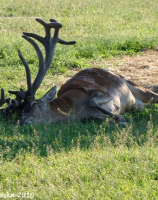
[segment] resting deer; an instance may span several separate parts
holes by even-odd
[[[45,29],[46,36],[44,37],[31,33],[24,33],[23,37],[31,44],[32,44],[37,53],[39,61],[39,69],[36,77],[33,83],[31,83],[31,75],[29,67],[26,61],[19,50],[18,53],[26,71],[27,85],[27,90],[13,91],[9,91],[9,93],[13,94],[17,97],[14,99],[5,98],[4,89],[1,89],[0,107],[7,102],[8,106],[0,110],[5,115],[17,113],[19,116],[20,124],[30,124],[33,122],[37,123],[48,122],[66,122],[69,120],[82,120],[86,118],[94,118],[105,119],[109,117],[120,123],[124,124],[125,120],[119,115],[128,110],[131,105],[136,108],[143,107],[143,103],[147,103],[152,100],[152,103],[158,103],[158,95],[155,93],[131,82],[120,76],[103,69],[93,68],[82,70],[62,85],[57,94],[57,98],[54,98],[56,94],[56,87],[54,87],[47,92],[41,99],[35,100],[35,94],[48,70],[52,62],[55,48],[57,43],[68,45],[76,44],[74,41],[68,42],[61,40],[58,36],[59,29],[63,26],[61,24],[52,19],[47,23],[40,19],[36,19],[36,21],[43,25]],[[38,40],[45,48],[45,60],[43,57],[41,50],[35,41],[31,38]],[[55,29],[53,37],[51,37],[51,28]]]

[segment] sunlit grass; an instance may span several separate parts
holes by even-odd
[[[47,158],[42,158],[34,155],[34,153],[29,154],[25,154],[25,159],[22,154],[17,155],[16,159],[10,162],[5,162],[1,168],[1,190],[5,194],[6,192],[11,193],[24,192],[33,193],[37,199],[94,199],[127,199],[131,197],[134,199],[153,199],[157,197],[157,182],[156,180],[158,176],[157,159],[157,148],[148,147],[127,149],[126,147],[113,148],[106,147],[100,148],[95,147],[89,150],[72,149],[70,152],[54,153],[52,149],[48,148],[49,154]],[[148,153],[145,149],[148,148]],[[9,185],[9,188],[5,187]]]

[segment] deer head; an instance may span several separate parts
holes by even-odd
[[[16,96],[15,99],[5,98],[4,89],[2,88],[1,90],[0,107],[6,103],[9,105],[5,108],[0,110],[2,114],[6,115],[16,113],[21,113],[23,109],[27,107],[31,102],[33,103],[35,99],[35,96],[36,92],[40,86],[48,70],[49,69],[53,59],[55,47],[57,43],[63,44],[66,45],[72,45],[76,43],[77,42],[73,41],[68,42],[63,40],[58,37],[59,33],[59,29],[63,26],[55,20],[50,18],[50,23],[47,23],[41,19],[37,18],[36,21],[42,25],[44,25],[43,26],[45,30],[45,37],[43,37],[33,33],[29,33],[23,32],[23,33],[22,37],[28,41],[34,48],[38,56],[39,64],[38,68],[38,72],[35,79],[33,83],[31,81],[31,74],[30,69],[25,59],[19,49],[18,52],[19,58],[20,58],[25,68],[26,74],[27,85],[27,89],[26,91],[21,89],[18,91],[7,91],[11,94],[13,94]],[[45,96],[41,100],[45,101],[49,101],[50,99],[54,98],[56,92],[55,87],[54,88],[50,90],[48,95],[47,96],[47,100]],[[45,60],[42,53],[38,45],[32,38],[36,39],[39,42],[44,46],[45,52]],[[51,35],[51,29],[54,29],[54,33],[52,37]]]

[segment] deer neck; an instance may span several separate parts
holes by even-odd
[[[51,121],[56,122],[61,122],[59,121],[66,122],[70,119],[70,118],[72,114],[73,105],[74,105],[73,101],[69,98],[67,97],[65,98],[59,97],[55,99],[54,100],[47,103],[47,112],[48,114],[48,111],[51,116]]]

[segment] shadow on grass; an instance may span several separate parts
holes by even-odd
[[[123,145],[130,147],[137,145],[141,146],[151,141],[155,143],[158,141],[158,113],[156,107],[152,106],[152,108],[146,109],[143,111],[135,111],[131,113],[127,113],[125,117],[128,121],[127,127],[122,127],[113,123],[112,124],[107,121],[92,120],[88,120],[84,123],[78,122],[71,122],[64,124],[60,123],[56,124],[25,125],[21,126],[9,123],[5,120],[1,118],[0,127],[0,140],[1,156],[9,160],[13,159],[17,153],[33,152],[37,155],[44,156],[48,156],[50,151],[56,152],[57,151],[69,151],[73,148],[87,149],[92,148],[97,144],[99,147],[106,146],[114,146],[112,147]]]

